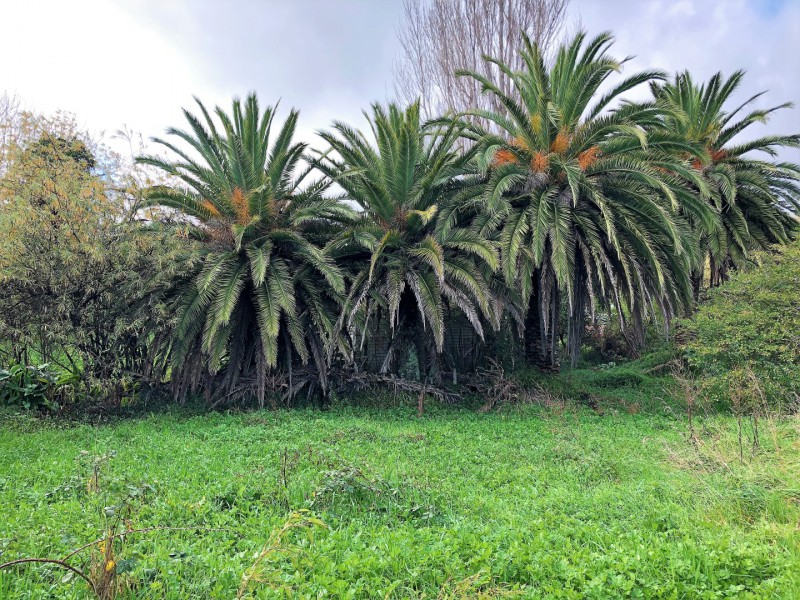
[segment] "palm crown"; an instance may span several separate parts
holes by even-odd
[[[788,103],[766,109],[751,109],[737,120],[737,116],[764,93],[756,94],[729,112],[724,109],[741,82],[745,72],[738,71],[726,80],[719,72],[703,85],[695,83],[688,72],[677,74],[672,82],[651,85],[653,97],[675,109],[663,116],[663,126],[696,143],[705,149],[705,154],[693,160],[692,165],[703,177],[711,191],[710,200],[719,218],[712,222],[695,221],[703,253],[710,259],[712,284],[721,281],[727,269],[740,263],[753,248],[765,248],[770,244],[787,242],[798,223],[786,209],[800,210],[799,166],[785,162],[775,163],[753,157],[750,152],[759,152],[773,158],[780,147],[799,147],[799,135],[767,136],[735,144],[734,139],[755,124],[765,122],[771,113],[792,105]],[[695,275],[696,280],[702,277],[703,262]]]
[[[254,93],[243,102],[234,100],[231,115],[219,108],[214,111],[221,129],[201,102],[197,101],[203,120],[184,110],[190,130],[169,129],[168,133],[188,146],[188,151],[165,139],[154,140],[177,155],[177,160],[167,160],[154,156],[140,157],[140,162],[153,165],[176,179],[176,186],[159,186],[148,189],[146,204],[172,207],[189,217],[194,234],[206,242],[203,267],[181,292],[173,352],[184,374],[197,373],[199,356],[212,374],[224,364],[227,368],[226,383],[228,389],[252,366],[259,372],[259,397],[264,400],[263,380],[266,370],[278,364],[279,347],[286,352],[286,367],[291,368],[293,350],[304,363],[311,354],[323,374],[324,346],[336,340],[336,300],[344,291],[344,277],[326,250],[313,243],[316,231],[341,218],[349,218],[350,210],[333,199],[322,198],[325,183],[313,182],[300,189],[310,169],[296,174],[306,145],[292,141],[299,113],[292,110],[272,141],[275,108],[268,107],[261,113]]]
[[[665,77],[659,71],[647,71],[625,78],[601,97],[598,89],[624,64],[605,53],[614,39],[607,33],[587,42],[583,33],[559,49],[552,68],[546,68],[540,49],[526,38],[522,53],[525,69],[514,72],[501,62],[487,57],[512,83],[516,95],[506,96],[497,84],[476,73],[460,72],[481,82],[484,92],[498,97],[504,112],[470,111],[498,125],[499,135],[475,129],[472,136],[482,148],[482,164],[489,180],[482,200],[485,209],[484,228],[501,227],[500,242],[503,272],[508,284],[518,286],[524,302],[529,304],[526,339],[531,360],[555,363],[555,342],[560,296],[565,294],[570,310],[570,344],[573,361],[578,357],[586,301],[605,300],[608,306],[626,306],[628,315],[640,320],[652,303],[668,316],[686,300],[688,288],[687,272],[692,259],[682,242],[681,225],[671,209],[691,193],[681,178],[694,182],[705,194],[705,185],[684,160],[676,159],[676,150],[694,156],[700,151],[693,144],[668,133],[646,135],[644,127],[657,122],[663,110],[654,103],[624,104],[610,111],[609,106],[625,92],[642,83]]]
[[[341,123],[334,123],[334,131],[320,134],[333,150],[321,156],[314,164],[344,188],[344,196],[362,209],[361,218],[333,244],[337,250],[361,261],[353,280],[345,306],[345,313],[351,326],[359,321],[363,332],[370,316],[382,309],[387,310],[392,328],[417,324],[431,333],[436,349],[441,350],[444,333],[444,304],[448,303],[464,312],[478,332],[483,334],[479,311],[489,317],[491,310],[483,268],[494,269],[498,260],[493,245],[474,232],[436,215],[461,195],[467,194],[476,181],[468,167],[474,153],[459,153],[455,147],[461,130],[453,124],[445,127],[425,127],[420,121],[419,104],[415,103],[403,110],[392,104],[387,109],[374,104],[369,120],[374,143],[361,132]]]

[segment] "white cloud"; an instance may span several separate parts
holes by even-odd
[[[0,54],[11,59],[3,60],[1,84],[6,90],[17,93],[29,108],[43,112],[66,110],[76,114],[80,123],[93,130],[111,133],[124,125],[148,133],[160,133],[166,123],[174,122],[180,115],[179,108],[190,100],[193,93],[211,94],[202,77],[202,65],[196,64],[163,36],[148,28],[113,4],[99,0],[85,0],[70,2],[56,1],[6,2],[0,10],[0,19],[5,25],[0,41]]]
[[[398,48],[395,33],[402,13],[400,0],[374,2],[294,0],[279,2],[192,0],[14,0],[0,3],[0,22],[4,23],[0,50],[5,59],[0,67],[0,90],[15,92],[32,108],[46,112],[62,109],[75,112],[80,122],[92,129],[113,132],[124,124],[148,137],[161,134],[167,125],[182,125],[181,106],[191,107],[191,95],[199,95],[207,104],[228,106],[231,98],[254,88],[265,105],[282,98],[282,116],[293,105],[301,110],[299,129],[303,140],[318,143],[313,133],[338,118],[363,128],[362,110],[373,101],[389,98],[392,87],[391,66]],[[729,73],[740,67],[749,70],[740,97],[768,88],[770,92],[761,102],[764,107],[790,100],[800,103],[800,2],[793,0],[750,2],[743,0],[572,0],[571,11],[591,34],[610,29],[618,37],[613,53],[638,55],[626,68],[627,73],[654,66],[671,72],[688,68],[701,80],[720,70]],[[779,113],[762,132],[800,133],[800,109]],[[800,151],[789,155],[800,163]]]
[[[683,0],[674,3],[669,9],[668,12],[670,16],[679,16],[677,15],[692,17],[695,13],[695,9],[694,4],[692,0]]]
[[[767,125],[751,127],[746,135],[791,134],[800,133],[800,2],[793,0],[765,0],[761,2],[748,2],[744,0],[697,0],[676,3],[668,0],[603,0],[573,0],[572,9],[580,14],[582,25],[590,34],[610,29],[617,38],[611,52],[618,56],[633,55],[637,56],[626,66],[625,73],[632,73],[645,68],[659,68],[671,73],[688,69],[697,80],[704,81],[720,70],[727,76],[737,69],[745,69],[747,73],[733,101],[741,101],[760,91],[770,91],[757,101],[758,107],[771,107],[791,100],[797,108],[776,112]],[[800,163],[800,150],[783,151],[781,157]],[[646,96],[648,91],[644,87],[639,93]]]

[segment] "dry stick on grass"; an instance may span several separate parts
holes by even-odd
[[[687,373],[684,365],[680,364],[672,370],[673,379],[678,383],[683,394],[686,405],[690,440],[696,450],[699,446],[699,440],[694,425],[694,411],[701,392],[700,388],[695,380]]]
[[[484,413],[491,411],[498,405],[502,403],[510,403],[516,398],[519,391],[519,386],[514,380],[506,376],[505,372],[501,365],[492,359],[489,359],[489,368],[481,370],[481,374],[480,382],[474,386],[477,392],[489,399],[477,412]]]
[[[17,565],[29,563],[37,563],[54,564],[70,571],[82,578],[90,587],[95,596],[97,593],[95,585],[89,577],[79,569],[70,565],[63,560],[44,558],[23,558],[12,561],[0,565],[0,570]]]
[[[339,374],[337,383],[339,388],[358,390],[368,389],[372,386],[391,386],[395,393],[399,391],[411,393],[418,393],[424,389],[426,394],[441,402],[456,404],[462,400],[462,396],[456,392],[430,385],[426,382],[422,383],[394,376],[365,373],[351,373]]]
[[[92,591],[96,596],[100,597],[97,587],[90,577],[78,568],[67,563],[68,560],[82,551],[96,545],[129,535],[140,533],[146,533],[156,531],[231,531],[230,529],[224,528],[189,527],[149,527],[151,528],[134,529],[130,529],[110,535],[104,536],[73,550],[61,559],[43,558],[37,558],[31,557],[18,559],[0,564],[0,570],[18,565],[34,563],[54,564],[70,571],[82,578],[90,587]]]

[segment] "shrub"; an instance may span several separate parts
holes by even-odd
[[[0,405],[27,409],[46,409],[55,410],[59,406],[57,400],[69,386],[70,382],[65,380],[55,371],[45,364],[34,367],[19,363],[11,365],[7,368],[0,369]]]
[[[636,387],[640,385],[645,381],[645,377],[639,372],[633,369],[621,368],[612,368],[599,372],[594,378],[595,385],[601,388],[608,389],[623,387]]]
[[[116,164],[119,159],[78,130],[73,120],[64,117],[53,120],[32,118],[25,126],[28,138],[21,146],[9,148],[7,170],[0,179],[0,362],[7,364],[48,364],[80,381],[81,397],[118,403],[130,396],[139,379],[149,374],[152,361],[151,340],[169,329],[171,317],[163,297],[182,271],[184,250],[162,226],[141,227],[129,207],[140,191],[131,172]]]
[[[796,403],[800,390],[800,243],[795,242],[771,255],[764,256],[760,267],[736,273],[728,283],[711,291],[707,302],[701,305],[694,318],[681,324],[685,353],[690,364],[703,377],[709,399],[729,403],[735,399],[740,402],[743,391],[751,403],[763,400],[771,409],[784,410]],[[742,385],[746,381],[748,390],[743,390]]]

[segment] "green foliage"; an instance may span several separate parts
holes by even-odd
[[[624,65],[607,52],[614,39],[608,32],[591,39],[581,32],[559,48],[553,66],[546,65],[541,49],[526,38],[521,53],[526,67],[517,72],[489,57],[512,84],[515,92],[509,97],[502,86],[473,71],[458,73],[475,79],[503,108],[502,112],[468,111],[468,115],[490,120],[495,131],[475,130],[472,136],[481,148],[479,161],[488,179],[482,198],[482,221],[487,229],[500,226],[501,263],[504,281],[519,292],[523,311],[527,311],[528,355],[555,367],[561,297],[569,307],[568,346],[573,367],[578,361],[587,305],[596,305],[640,325],[654,306],[668,318],[690,303],[689,271],[695,259],[692,245],[685,243],[685,224],[674,211],[684,197],[691,195],[687,181],[696,183],[702,194],[708,194],[704,183],[690,171],[687,158],[700,152],[691,140],[667,132],[644,133],[647,127],[658,121],[663,109],[654,103],[613,105],[622,94],[639,85],[666,77],[661,71],[649,70],[622,79],[605,95],[600,90]]]
[[[127,515],[133,528],[183,527],[128,536],[114,547],[120,598],[234,598],[248,573],[245,597],[474,598],[482,591],[515,591],[532,598],[686,597],[699,598],[794,598],[800,590],[800,553],[795,525],[800,517],[796,420],[777,421],[758,454],[739,460],[735,418],[718,416],[704,420],[699,450],[686,442],[684,419],[663,410],[633,414],[608,407],[605,414],[568,404],[563,413],[527,406],[485,414],[442,408],[421,419],[413,418],[415,407],[375,410],[348,408],[325,411],[277,411],[193,416],[167,413],[100,427],[35,424],[21,428],[15,419],[0,423],[0,563],[27,556],[61,556],[102,536],[109,521],[105,508]],[[78,580],[61,583],[66,571],[46,565],[26,565],[0,571],[0,597],[87,598],[87,586]],[[91,567],[92,557],[84,552],[74,565]],[[583,371],[573,371],[572,379],[578,387]],[[602,372],[588,371],[586,382]],[[314,514],[302,512],[313,501]]]
[[[608,370],[603,372],[594,379],[595,383],[599,388],[608,389],[623,387],[635,387],[641,385],[645,379],[643,375],[637,371],[632,369],[618,368]]]
[[[59,406],[72,396],[75,379],[71,374],[51,368],[48,364],[28,365],[17,363],[4,368],[0,368],[0,405],[16,407],[27,409],[42,409],[57,410]]]
[[[781,149],[800,147],[800,135],[773,135],[736,143],[735,139],[756,124],[765,123],[772,113],[792,106],[788,103],[766,109],[756,108],[740,117],[740,112],[750,106],[765,93],[757,93],[736,108],[725,106],[741,84],[745,72],[736,70],[727,80],[718,72],[707,83],[696,84],[688,72],[678,73],[672,82],[650,84],[654,98],[676,110],[665,113],[663,127],[704,148],[706,152],[692,161],[692,168],[703,176],[710,192],[708,201],[714,211],[713,219],[699,211],[696,202],[690,195],[680,208],[689,218],[701,252],[709,259],[708,271],[712,285],[725,280],[729,269],[744,265],[753,250],[766,250],[771,244],[786,244],[798,230],[798,223],[791,213],[800,210],[800,166],[786,162],[772,163],[765,159],[776,156]],[[705,259],[695,265],[696,286],[702,281],[706,263]]]
[[[493,244],[460,221],[458,213],[464,201],[476,193],[477,180],[470,165],[474,152],[460,152],[457,143],[463,129],[453,123],[443,126],[426,126],[420,121],[420,105],[416,103],[403,110],[394,104],[386,108],[373,104],[371,115],[367,115],[374,140],[342,123],[334,124],[335,132],[320,134],[332,148],[313,163],[345,190],[344,198],[357,204],[362,210],[360,218],[342,231],[332,246],[342,261],[350,265],[352,280],[345,304],[342,322],[354,338],[368,335],[371,323],[387,316],[393,339],[397,330],[414,334],[421,376],[427,375],[429,370],[425,356],[430,345],[432,353],[442,352],[447,307],[452,307],[464,315],[481,338],[483,333],[482,317],[494,324],[498,319],[487,279],[497,265],[497,253]]]
[[[761,256],[762,264],[735,273],[727,283],[710,291],[708,301],[702,303],[693,319],[682,322],[688,340],[685,346],[689,362],[700,374],[711,397],[719,402],[730,403],[742,392],[751,405],[767,404],[776,409],[796,408],[800,391],[800,277],[800,244],[795,243],[771,254]]]
[[[603,363],[590,368],[566,369],[555,375],[541,373],[534,369],[523,369],[513,374],[513,378],[524,388],[537,388],[560,403],[571,401],[588,406],[600,413],[611,411],[658,413],[675,402],[675,385],[669,369],[669,363],[674,357],[675,350],[668,352],[648,354],[636,361]]]
[[[46,363],[75,379],[81,397],[119,403],[148,372],[151,359],[147,351],[148,329],[168,330],[170,317],[165,311],[162,294],[183,266],[185,252],[157,229],[144,236],[127,207],[138,192],[132,177],[105,148],[94,143],[65,116],[52,120],[31,117],[25,124],[26,140],[21,146],[10,148],[8,169],[0,181],[0,338],[0,364],[27,364]]]
[[[525,39],[520,71],[487,57],[504,84],[467,72],[500,107],[422,122],[418,106],[372,105],[369,136],[340,122],[320,135],[330,148],[306,158],[306,144],[295,142],[297,110],[273,128],[277,107],[260,108],[255,93],[211,113],[198,101],[200,117],[184,111],[189,130],[169,129],[169,140],[155,139],[171,156],[144,156],[127,166],[64,118],[23,117],[13,125],[13,145],[0,148],[0,368],[0,423],[0,557],[0,597],[84,597],[89,588],[99,598],[273,597],[490,598],[519,596],[577,598],[800,598],[800,474],[796,416],[774,417],[800,408],[800,243],[781,248],[796,234],[800,167],[750,156],[800,146],[798,135],[771,136],[735,145],[732,139],[782,106],[735,117],[760,95],[731,111],[725,106],[743,74],[698,85],[685,72],[666,84],[666,74],[649,69],[607,86],[625,63],[607,54],[613,37],[576,35],[547,64],[539,47]],[[159,386],[169,379],[177,398],[202,393],[213,407],[237,399],[290,399],[300,391],[362,389],[360,394],[331,399],[334,410],[204,415],[168,413],[100,427],[42,425],[17,409],[54,410],[80,396],[121,404],[135,397],[143,384]],[[699,381],[671,371],[681,364],[676,347],[666,342],[638,359],[647,331],[693,309],[707,270],[712,289],[694,319],[682,323],[683,352]],[[423,415],[426,393],[447,401],[460,395],[441,387],[440,354],[448,355],[454,384],[461,376],[471,396],[457,409],[434,403]],[[522,365],[515,333],[525,327],[525,362],[557,371],[560,344],[575,366],[556,375],[523,368],[507,376],[499,364]],[[735,409],[734,418],[695,405],[701,394]],[[627,103],[624,93],[650,82],[653,102]],[[381,375],[361,372],[358,359],[373,353]],[[595,352],[580,353],[589,312]],[[341,366],[341,388],[328,384],[329,372]],[[492,364],[472,378],[460,367],[470,365]],[[420,384],[386,376],[385,371],[424,379]],[[751,263],[756,249],[773,251]]]
[[[325,351],[340,344],[336,323],[338,304],[345,291],[344,276],[326,248],[317,245],[333,222],[352,218],[352,212],[338,201],[321,196],[330,183],[305,181],[310,169],[299,170],[306,144],[292,142],[299,114],[293,109],[277,132],[272,129],[276,107],[268,107],[262,112],[254,93],[243,102],[234,100],[230,114],[217,107],[215,121],[201,102],[197,101],[203,120],[184,110],[190,131],[171,129],[167,132],[187,149],[161,139],[153,140],[173,153],[170,161],[156,156],[140,156],[139,163],[152,166],[174,179],[169,184],[150,187],[138,209],[157,206],[173,209],[186,219],[190,235],[203,241],[203,263],[179,289],[176,295],[177,326],[164,351],[178,394],[203,389],[201,374],[225,373],[220,391],[204,385],[207,395],[218,392],[231,394],[240,379],[251,378],[257,382],[246,390],[263,405],[268,371],[276,368],[280,360],[289,371],[296,355],[304,365],[311,359],[325,387]]]

